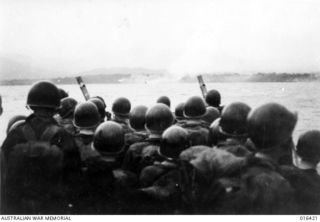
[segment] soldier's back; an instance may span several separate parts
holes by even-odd
[[[144,142],[139,142],[131,145],[128,150],[124,158],[123,164],[122,167],[123,169],[131,171],[138,175],[139,175],[142,169],[147,166],[153,164],[153,162],[159,159],[163,159],[158,155],[158,150],[160,146],[160,138],[148,138],[143,141]]]
[[[297,214],[320,214],[320,177],[317,173],[315,169],[302,170],[293,166],[281,166],[281,171],[283,176],[289,180],[295,192],[295,196],[297,204],[297,208],[295,212]]]
[[[185,119],[187,120],[183,120],[175,124],[187,130],[189,140],[192,146],[199,145],[210,145],[210,130],[206,123],[204,121],[200,120],[193,120]]]

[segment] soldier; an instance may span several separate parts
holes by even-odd
[[[57,122],[53,119],[53,115],[57,112],[57,110],[60,106],[59,92],[57,87],[52,83],[48,81],[39,81],[32,86],[28,94],[27,99],[27,105],[34,113],[26,118],[25,122],[18,127],[14,130],[10,131],[2,146],[2,149],[5,159],[11,148],[15,145],[20,143],[24,143],[31,140],[36,140],[40,138],[43,133],[48,128],[53,127],[57,127]],[[67,150],[72,149],[73,145],[74,146],[72,138],[68,136],[64,138],[65,140],[62,145]]]
[[[173,121],[173,116],[171,112],[167,106],[163,104],[156,104],[148,109],[146,115],[146,128],[149,134],[148,138],[141,142],[137,143],[131,145],[125,156],[123,167],[124,169],[129,170],[139,175],[141,170],[145,167],[154,163],[154,161],[163,159],[158,154],[158,150],[160,146],[161,135],[165,129],[172,125]]]
[[[74,99],[70,97],[66,97],[61,100],[61,107],[58,111],[59,116],[55,118],[60,126],[64,127],[68,133],[69,133],[73,136],[75,136],[77,133],[77,128],[73,125],[73,121],[74,111],[76,106],[78,102]]]
[[[283,106],[279,104],[275,103],[268,103],[253,110],[249,113],[247,121],[248,133],[250,139],[253,143],[255,147],[256,151],[256,156],[261,158],[268,159],[275,162],[276,164],[285,165],[292,165],[291,151],[294,145],[292,139],[292,133],[296,124],[297,120],[297,113],[293,113]]]
[[[119,213],[123,206],[122,205],[127,203],[121,201],[121,196],[125,196],[119,192],[125,192],[128,187],[136,186],[137,178],[133,173],[120,169],[125,145],[124,133],[121,125],[112,121],[108,121],[101,124],[96,130],[92,144],[92,148],[97,151],[99,155],[94,157],[90,157],[87,162],[87,169],[84,173],[84,181],[82,185],[83,190],[80,195],[81,197],[81,213],[90,214],[115,214]]]
[[[125,150],[125,135],[121,125],[117,123],[112,121],[108,121],[108,122],[101,124],[97,129],[94,136],[93,144],[93,148],[100,154],[99,158],[106,162],[113,169],[113,173],[116,180],[116,184],[120,186],[131,186],[135,185],[136,180],[136,176],[130,172],[125,172],[127,171],[121,169],[124,154]]]
[[[204,102],[201,97],[195,96],[194,96],[189,98],[186,102],[184,106],[184,115],[186,119],[175,124],[179,126],[180,126],[188,131],[189,136],[189,140],[192,146],[199,145],[210,145],[209,128],[207,125],[202,119],[206,112],[206,108]]]
[[[169,97],[165,96],[162,96],[158,98],[156,103],[161,103],[166,105],[170,108],[171,103]]]
[[[219,92],[219,91],[213,89],[209,91],[206,95],[205,100],[209,107],[210,106],[211,106],[218,109],[221,114],[223,108],[224,107],[220,105],[221,101],[221,96]]]
[[[58,146],[63,152],[63,181],[66,187],[71,187],[76,182],[80,175],[80,158],[78,150],[75,145],[73,138],[61,127],[59,127],[53,117],[60,105],[59,90],[52,82],[46,81],[39,81],[32,86],[27,97],[27,106],[34,112],[29,116],[27,117],[23,124],[21,124],[9,132],[1,148],[2,154],[1,168],[2,172],[1,174],[4,185],[2,183],[2,202],[6,197],[6,183],[5,179],[7,170],[8,170],[6,165],[10,154],[16,145],[21,144],[25,144],[43,141],[49,144]]]
[[[237,155],[249,155],[249,151],[246,149],[247,139],[248,138],[247,131],[247,117],[251,109],[247,104],[240,102],[234,102],[224,107],[222,111],[221,117],[212,123],[210,127],[210,134],[212,143],[222,149],[228,149],[228,151],[232,152]]]
[[[197,214],[215,214],[218,202],[225,197],[226,190],[223,186],[223,181],[219,181],[220,178],[229,176],[230,175],[235,175],[242,169],[246,162],[244,158],[235,157],[234,155],[224,150],[202,146],[195,146],[187,149],[180,154],[181,164],[180,171],[182,180],[181,185],[183,199],[190,212]],[[237,186],[237,180],[235,180],[233,186]]]
[[[292,149],[294,167],[283,166],[281,169],[284,175],[290,182],[295,189],[295,195],[297,202],[299,206],[295,213],[302,214],[320,214],[320,190],[319,186],[320,182],[320,173],[316,171],[319,166],[320,158],[320,131],[316,130],[311,130],[304,133],[299,137],[296,149]]]
[[[278,172],[277,167],[268,161],[253,157],[237,157],[231,153],[221,149],[215,148],[207,148],[197,153],[195,157],[190,159],[190,165],[183,163],[181,171],[183,198],[190,211],[196,214],[284,214],[293,213],[293,190],[289,182]]]
[[[130,126],[129,123],[129,116],[131,108],[131,104],[129,100],[127,98],[121,97],[117,99],[116,99],[113,104],[112,107],[113,116],[112,120],[120,124],[123,128],[125,133],[132,133],[133,131]]]
[[[147,107],[143,105],[141,105],[134,107],[131,111],[129,117],[129,122],[132,129],[134,129],[134,132],[130,134],[126,134],[126,142],[127,146],[129,146],[134,143],[139,142],[147,138],[148,136],[148,134],[145,128]]]
[[[83,165],[83,167],[86,167],[86,161],[89,157],[98,155],[96,151],[92,148],[93,136],[96,129],[100,123],[101,119],[100,120],[100,115],[96,106],[92,102],[88,101],[84,102],[77,105],[74,112],[74,118],[73,122],[76,127],[77,127],[79,132],[75,140],[80,152]]]
[[[140,174],[140,185],[142,186],[141,191],[152,198],[152,200],[145,212],[160,214],[170,214],[177,213],[180,207],[180,192],[179,167],[179,154],[184,150],[189,147],[188,134],[186,130],[178,126],[171,126],[163,132],[159,151],[160,155],[164,157],[164,161],[145,167]]]
[[[294,189],[290,181],[281,168],[285,165],[291,165],[291,148],[293,147],[292,134],[297,121],[297,114],[291,112],[282,105],[275,103],[267,103],[250,112],[247,119],[247,127],[249,137],[256,149],[254,155],[247,158],[247,163],[246,170],[242,171],[241,176],[241,182],[246,188],[241,190],[236,196],[242,201],[247,200],[247,206],[241,209],[237,208],[240,212],[258,214],[288,214],[296,212],[296,205]],[[234,198],[231,202],[235,203]],[[231,203],[227,202],[225,206]]]

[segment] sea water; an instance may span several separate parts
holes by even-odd
[[[222,104],[227,104],[232,102],[241,101],[246,103],[253,108],[268,102],[276,102],[282,104],[292,111],[298,112],[298,122],[294,132],[294,140],[296,141],[298,137],[302,132],[313,129],[320,129],[320,82],[301,82],[279,83],[252,83],[234,82],[232,83],[207,83],[207,89],[216,89],[220,91],[222,98]],[[149,106],[155,103],[158,97],[165,95],[171,99],[171,110],[174,111],[174,108],[178,103],[186,101],[191,96],[195,95],[202,96],[198,83],[181,83],[166,81],[157,81],[138,84],[87,84],[87,88],[91,96],[99,95],[105,99],[107,106],[107,110],[111,110],[112,102],[118,97],[123,96],[128,98],[131,102],[132,106],[143,104]],[[4,113],[0,117],[0,142],[2,143],[6,136],[6,129],[8,121],[12,116],[20,114],[24,115],[28,115],[32,112],[25,108],[27,95],[30,88],[29,84],[21,86],[0,86],[0,93],[2,96]],[[74,98],[81,102],[85,100],[77,84],[70,85],[58,85],[69,93],[69,96]]]

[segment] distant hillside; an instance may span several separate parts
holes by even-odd
[[[320,81],[320,73],[258,73],[256,74],[251,75],[229,74],[218,75],[216,74],[202,74],[203,77],[205,82],[303,82]],[[188,75],[183,77],[179,80],[182,82],[194,82],[196,77]]]
[[[231,74],[202,74],[205,82],[305,82],[320,81],[320,73],[282,73],[278,74],[274,73],[259,73],[251,75]],[[94,74],[81,75],[86,83],[99,84],[134,83],[145,83],[145,82],[170,78],[170,75],[164,74],[124,74],[118,73],[120,74],[100,74],[92,75]],[[34,82],[43,78],[27,78],[23,79],[0,80],[0,85],[28,85]],[[54,78],[50,79],[50,80],[58,84],[76,84],[75,76],[70,77]],[[193,82],[197,81],[195,75],[188,75],[181,78],[178,82]],[[170,79],[170,81],[176,81],[171,79]]]
[[[107,74],[109,75],[103,74],[99,74],[101,75],[82,75],[82,77],[85,83],[92,84],[106,84],[125,83],[129,83],[144,82],[149,81],[161,78],[165,75],[161,74]],[[29,85],[35,82],[36,81],[42,79],[40,78],[35,78],[31,79],[20,79],[4,80],[0,80],[0,85]],[[75,76],[71,77],[55,78],[49,79],[55,83],[60,84],[77,84],[75,77]]]

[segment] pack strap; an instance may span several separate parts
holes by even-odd
[[[35,131],[33,129],[30,124],[27,123],[23,125],[22,131],[24,136],[27,141],[36,141],[37,139]]]
[[[57,125],[52,125],[46,128],[44,132],[43,131],[39,138],[36,136],[36,132],[35,131],[30,124],[26,123],[26,125],[25,123],[22,130],[24,136],[27,141],[37,141],[54,142],[52,141],[55,136],[58,135],[59,131],[60,131],[60,127],[56,126]],[[59,144],[60,141],[55,141],[54,145],[55,144]]]

